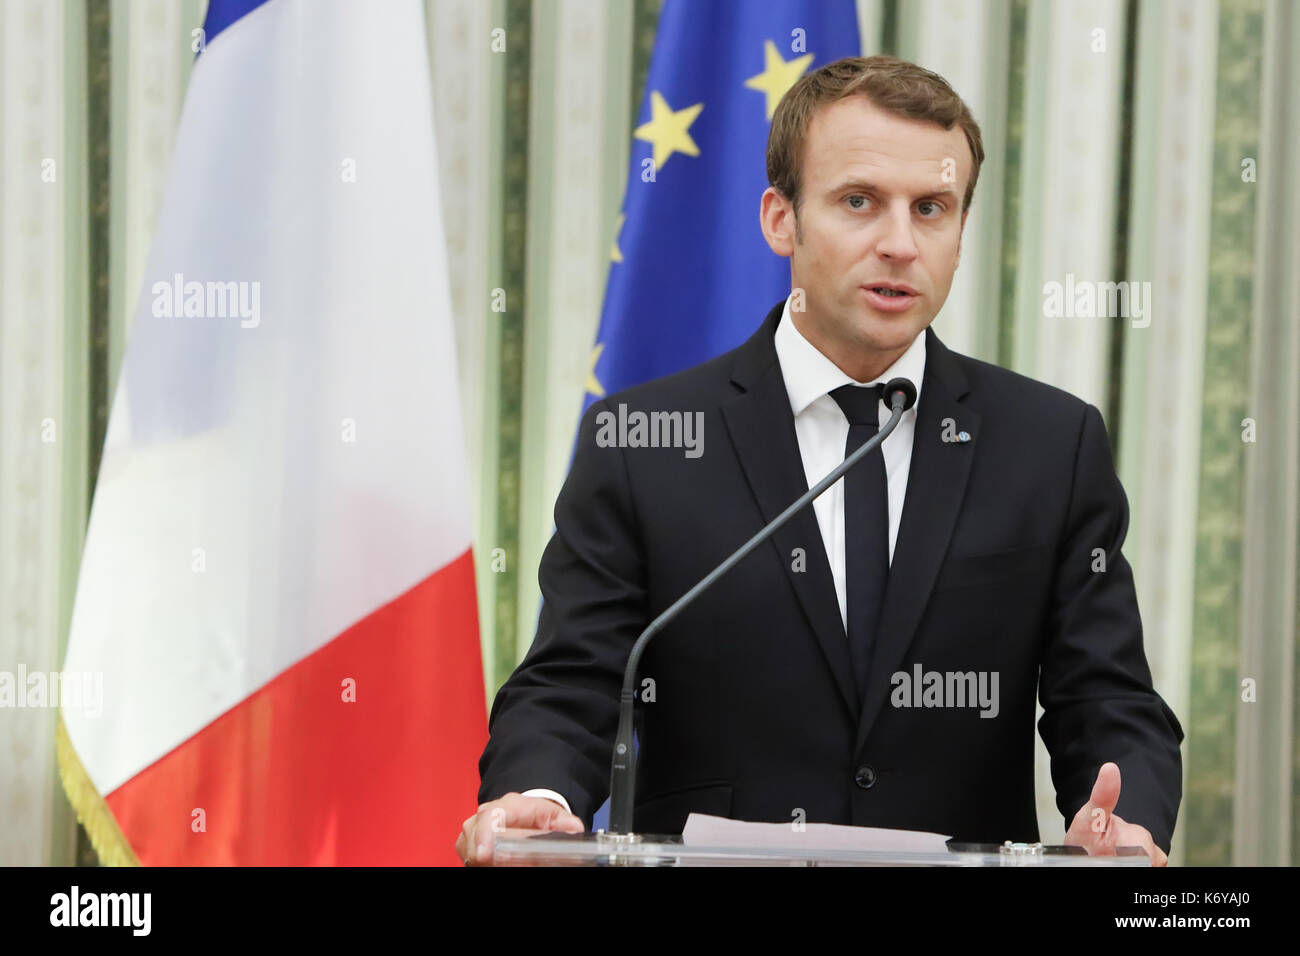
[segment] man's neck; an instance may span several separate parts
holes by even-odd
[[[795,327],[808,342],[837,367],[856,382],[868,383],[882,376],[910,347],[911,342],[899,349],[888,352],[864,349],[854,350],[846,354],[819,339],[807,326],[806,321],[801,321],[802,313],[791,312],[790,317]]]

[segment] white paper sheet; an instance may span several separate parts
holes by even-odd
[[[855,850],[912,853],[945,853],[948,836],[929,832],[815,823],[806,823],[797,831],[792,823],[755,823],[696,813],[691,813],[683,830],[683,843],[687,845],[715,847],[751,847],[767,849],[824,850]]]

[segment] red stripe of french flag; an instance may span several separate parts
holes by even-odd
[[[107,796],[108,805],[141,862],[150,865],[450,865],[458,862],[449,836],[473,807],[478,780],[475,763],[487,740],[482,682],[465,679],[481,667],[472,557],[469,551],[288,670]],[[191,828],[157,826],[158,819],[191,820]]]

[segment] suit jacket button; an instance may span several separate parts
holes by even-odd
[[[877,775],[874,769],[869,765],[863,765],[856,770],[855,777],[855,781],[858,786],[864,790],[871,789],[875,784],[877,780]]]

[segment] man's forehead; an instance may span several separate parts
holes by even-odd
[[[951,183],[954,172],[960,180],[969,175],[971,162],[967,140],[959,126],[946,130],[937,123],[912,120],[879,110],[863,97],[852,97],[819,110],[813,118],[805,144],[807,178],[823,181],[829,186],[834,181],[884,175],[929,184],[942,179]]]

